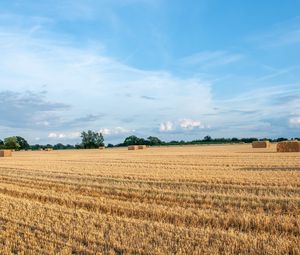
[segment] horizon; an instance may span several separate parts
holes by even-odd
[[[278,137],[274,138],[266,137],[212,137],[208,135],[202,138],[198,138],[191,140],[164,140],[159,137],[150,136],[146,137],[137,137],[134,135],[129,135],[122,140],[122,141],[118,143],[114,143],[106,142],[104,136],[104,141],[103,146],[108,147],[112,146],[115,147],[120,147],[127,146],[125,142],[126,138],[132,137],[133,136],[139,139],[145,140],[144,142],[139,144],[147,144],[150,137],[154,138],[158,138],[162,144],[158,145],[150,145],[153,146],[159,146],[168,145],[166,146],[175,145],[190,145],[213,144],[219,145],[224,144],[229,144],[227,143],[233,144],[242,142],[245,143],[252,143],[255,141],[266,141],[275,142],[299,140],[300,142],[300,137]],[[82,139],[80,135],[80,140],[75,143],[62,143],[61,141],[57,143],[43,143],[45,144],[37,143],[29,143],[29,146],[40,146],[44,147],[49,145],[54,147],[55,146],[61,144],[65,146],[69,145],[75,147],[78,145],[82,145]],[[11,137],[16,137],[23,138],[27,142],[26,138],[16,135]],[[0,142],[4,142],[5,139],[0,137]],[[205,140],[208,136],[210,140]],[[86,130],[89,131],[96,132],[91,130]],[[5,138],[11,138],[10,136]]]
[[[88,129],[104,133],[105,143],[120,143],[131,134],[140,137],[156,136],[165,141],[202,139],[206,135],[213,137],[255,137],[260,138],[299,137],[300,129],[300,14],[300,2],[291,0],[284,3],[278,0],[271,3],[256,1],[247,2],[229,1],[190,1],[186,4],[181,1],[143,0],[108,1],[58,0],[41,2],[18,0],[0,2],[0,70],[2,78],[0,82],[0,130],[1,138],[18,135],[27,139],[30,144],[75,144],[80,142],[80,131]]]

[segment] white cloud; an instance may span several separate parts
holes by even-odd
[[[37,112],[36,121],[37,125],[35,133],[40,126],[48,126],[47,135],[50,127],[54,128],[58,127],[72,133],[69,120],[77,119],[89,115],[96,115],[103,112],[103,116],[89,123],[89,129],[95,130],[104,123],[109,127],[121,127],[126,123],[128,131],[137,130],[152,130],[157,122],[161,122],[169,117],[173,119],[188,115],[195,116],[210,112],[213,107],[210,83],[197,78],[180,78],[166,71],[159,71],[141,70],[124,64],[106,55],[92,47],[78,47],[73,45],[66,39],[59,38],[55,40],[46,33],[44,39],[36,37],[35,33],[30,34],[23,30],[13,32],[0,28],[0,53],[1,57],[0,66],[1,74],[0,91],[7,88],[7,84],[10,84],[10,89],[14,91],[47,91],[45,100],[52,102],[61,102],[70,107],[55,111],[55,120],[45,120],[44,114]],[[115,134],[126,133],[122,128],[105,129],[103,133]],[[135,119],[128,123],[124,120],[129,118]],[[85,129],[86,125],[78,128]]]
[[[217,131],[217,135],[231,136],[236,134],[237,130],[241,136],[246,136],[247,128],[262,124],[271,125],[267,119],[280,117],[285,120],[280,123],[286,125],[288,116],[299,116],[300,95],[299,84],[288,84],[284,87],[275,86],[267,89],[255,89],[247,93],[230,96],[230,100],[216,100],[213,96],[211,83],[195,77],[183,78],[167,71],[151,70],[143,70],[125,64],[103,53],[103,47],[96,46],[99,42],[93,42],[85,48],[81,43],[73,44],[70,38],[48,33],[45,28],[50,21],[38,22],[40,26],[36,29],[36,21],[27,22],[33,26],[27,29],[16,26],[0,28],[0,72],[1,76],[0,85],[0,91],[9,89],[13,91],[48,91],[45,95],[45,102],[61,102],[70,107],[55,110],[55,118],[50,118],[38,110],[33,122],[38,127],[31,127],[32,139],[37,136],[55,139],[74,139],[80,137],[80,133],[71,131],[88,129],[96,130],[103,125],[116,128],[101,128],[103,134],[110,136],[138,131],[146,135],[153,131],[157,123],[161,123],[159,129],[167,138],[174,130],[187,134],[192,130],[205,129],[209,127],[205,124],[210,122]],[[181,60],[181,65],[193,65],[209,67],[226,65],[240,60],[243,55],[220,50],[201,52]],[[82,119],[82,116],[101,116],[88,123],[83,121],[74,127],[70,127],[70,120]],[[297,120],[290,120],[290,124],[297,124]],[[288,99],[279,98],[285,96],[294,96]],[[7,127],[3,120],[0,125]],[[272,127],[266,127],[266,131],[270,131]],[[54,132],[48,133],[53,130],[64,130]],[[187,115],[186,119],[179,119]],[[296,113],[291,113],[291,108]],[[126,123],[126,128],[121,127]],[[35,109],[34,105],[29,109]],[[261,80],[270,79],[265,77]]]
[[[48,138],[56,138],[59,136],[55,133],[49,133],[48,136]]]
[[[167,121],[165,122],[164,122],[160,124],[160,129],[158,129],[162,132],[166,132],[173,131],[174,129],[174,125],[171,121]]]
[[[179,121],[179,123],[180,127],[184,129],[191,130],[195,128],[202,128],[206,127],[200,122],[202,121],[197,120],[187,119],[183,119]]]
[[[300,117],[293,117],[295,118],[290,118],[289,121],[289,123],[293,125],[300,126]]]
[[[42,121],[40,122],[36,122],[36,125],[43,126],[48,126],[51,124],[47,121]]]
[[[136,131],[133,129],[128,129],[121,127],[117,127],[113,128],[102,128],[98,131],[104,135],[117,135],[121,134],[132,133]]]
[[[76,132],[60,133],[52,132],[48,134],[48,138],[55,139],[75,139],[80,137],[80,132]]]
[[[61,133],[62,134],[58,134],[58,138],[61,139],[66,137],[66,135]]]
[[[194,130],[199,129],[208,129],[211,127],[205,125],[199,120],[184,118],[176,121],[166,121],[161,123],[159,128],[160,132],[168,132],[175,131],[176,133],[181,132],[185,132]]]

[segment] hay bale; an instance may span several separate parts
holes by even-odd
[[[53,148],[45,148],[45,151],[53,151]]]
[[[106,148],[104,146],[100,146],[99,149],[100,150],[104,150]]]
[[[271,145],[272,144],[268,141],[255,141],[253,142],[252,143],[252,148],[269,148]]]
[[[10,150],[0,150],[0,157],[11,157],[12,155],[12,151]]]
[[[277,152],[300,152],[300,141],[282,141],[284,142],[279,142],[277,145]]]
[[[130,145],[132,146],[128,146],[128,150],[137,150],[138,148],[138,146],[136,145]]]
[[[138,149],[146,149],[148,147],[145,145],[138,145]]]

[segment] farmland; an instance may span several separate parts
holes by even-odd
[[[250,144],[233,145],[167,147],[130,151],[126,149],[86,150],[22,152],[15,152],[11,158],[0,158],[0,254],[242,254],[300,254],[300,153],[276,153],[274,146],[266,149],[253,149]]]

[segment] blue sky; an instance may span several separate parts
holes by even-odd
[[[48,1],[0,0],[0,129],[1,138],[11,135],[22,135],[32,143],[78,143],[80,131],[90,129],[103,132],[106,142],[120,142],[127,136],[133,134],[146,137],[152,135],[168,140],[193,139],[202,138],[208,134],[214,137],[280,137],[300,137],[300,1],[243,1],[233,0],[227,1],[205,0],[201,1],[159,0],[54,0]]]

